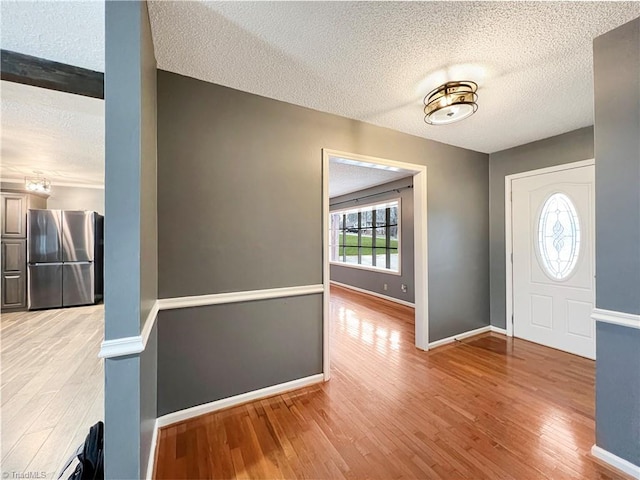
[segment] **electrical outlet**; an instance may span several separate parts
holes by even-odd
[[[401,287],[401,289],[403,293],[407,293],[407,286],[406,284],[402,284]]]
[[[383,288],[384,291],[387,291],[388,289],[388,284],[384,283]]]

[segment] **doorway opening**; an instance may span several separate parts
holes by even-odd
[[[401,275],[403,262],[401,221],[403,204],[401,197],[402,188],[411,188],[414,197],[406,207],[413,210],[413,263],[413,288],[415,316],[415,344],[418,349],[427,350],[429,343],[428,320],[427,249],[427,175],[426,166],[326,149],[323,149],[323,369],[325,381],[330,378],[330,303],[331,267],[366,270],[391,277]],[[383,185],[402,178],[409,179],[411,186],[398,187],[347,197],[346,194]],[[354,180],[342,182],[338,191],[330,189],[331,166],[343,172],[342,177]],[[401,283],[402,292],[407,294],[411,284]],[[384,287],[388,284],[383,282],[383,291],[375,295],[386,298]],[[394,298],[397,303],[411,304],[400,298]],[[360,288],[363,292],[371,294],[371,290]],[[369,172],[364,179],[360,172]],[[339,200],[331,203],[331,198]]]
[[[2,157],[0,168],[1,268],[0,308],[2,416],[0,459],[5,477],[35,474],[40,478],[66,478],[75,467],[76,459],[64,476],[62,470],[88,435],[91,426],[104,419],[104,361],[98,357],[104,336],[103,219],[105,208],[104,2],[84,2],[74,5],[58,2],[55,6],[38,2],[15,2],[1,7],[10,28],[3,32],[11,45],[11,51],[2,50],[2,70],[15,72],[1,79]],[[30,39],[23,37],[22,31],[38,32]],[[54,46],[46,40],[57,38]],[[56,22],[49,21],[55,11]]]

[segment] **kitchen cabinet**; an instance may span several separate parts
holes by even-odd
[[[26,309],[26,275],[23,273],[2,273],[2,301],[1,306],[3,310],[14,309]]]
[[[26,239],[5,239],[2,243],[2,272],[20,272],[25,270],[26,264]]]
[[[2,209],[2,229],[1,234],[3,238],[26,238],[26,223],[27,201],[27,194],[1,193],[2,201],[1,205]]]
[[[2,239],[2,290],[1,307],[3,310],[8,309],[22,309],[26,308],[26,239]]]
[[[0,193],[1,245],[2,262],[0,271],[2,287],[0,302],[0,310],[5,311],[26,309],[27,305],[27,211],[31,208],[41,209],[46,208],[47,196],[17,191],[4,191]]]

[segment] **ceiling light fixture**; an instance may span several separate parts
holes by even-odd
[[[25,177],[25,187],[27,191],[42,193],[49,193],[51,189],[51,182],[47,179],[41,176],[42,172],[38,171],[33,172],[38,176],[34,177]]]
[[[476,83],[472,81],[452,81],[444,84],[438,87],[427,94],[424,99],[424,104],[425,122],[432,125],[446,125],[461,120],[470,116],[477,111],[478,107],[477,102],[478,97],[476,93],[478,87]]]

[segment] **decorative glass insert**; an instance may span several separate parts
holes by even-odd
[[[538,243],[539,257],[544,270],[552,279],[561,280],[569,276],[575,268],[579,255],[581,238],[580,223],[575,206],[569,197],[562,193],[555,193],[546,200],[541,211],[538,224]]]

